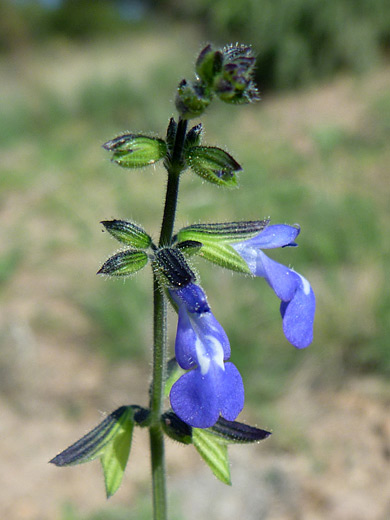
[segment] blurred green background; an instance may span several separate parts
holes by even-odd
[[[311,426],[313,417],[294,417],[294,406],[326,410],[323,428],[334,432],[326,422],[331,406],[340,406],[340,422],[348,419],[343,402],[369,402],[361,420],[383,432],[384,443],[377,446],[385,461],[390,449],[390,426],[388,422],[390,360],[389,166],[390,158],[390,5],[387,0],[327,1],[294,0],[136,1],[71,0],[41,1],[0,1],[0,191],[1,245],[0,392],[5,432],[24,428],[32,446],[42,441],[42,427],[48,448],[31,464],[30,473],[77,437],[77,424],[83,433],[99,419],[90,410],[110,411],[124,402],[145,404],[151,355],[151,274],[146,271],[126,282],[98,278],[94,274],[118,245],[101,231],[100,220],[115,218],[131,219],[143,225],[154,237],[158,236],[165,179],[162,166],[129,172],[110,163],[100,144],[126,130],[163,136],[174,110],[174,90],[181,78],[192,78],[194,58],[206,41],[222,44],[238,41],[252,44],[258,57],[257,81],[263,98],[256,106],[232,107],[214,101],[203,120],[206,144],[224,147],[244,166],[239,190],[217,189],[186,172],[182,182],[176,227],[200,221],[248,220],[271,217],[273,223],[301,224],[299,248],[271,252],[273,258],[292,266],[310,280],[318,298],[314,341],[306,351],[296,351],[283,337],[277,298],[262,280],[249,279],[197,261],[196,265],[214,313],[229,335],[233,360],[243,375],[247,397],[245,420],[276,430],[270,445],[271,453],[311,461],[313,472],[303,470],[302,481],[329,478],[328,452],[318,447]],[[115,508],[96,513],[76,484],[63,485],[70,474],[45,468],[53,482],[49,500],[31,489],[26,503],[8,481],[0,497],[9,518],[122,519],[128,514]],[[313,501],[326,519],[361,518],[330,508],[332,492]],[[302,483],[297,516],[282,515],[277,518],[315,518],[307,512],[310,491]],[[274,491],[284,489],[272,463],[265,479]],[[14,454],[14,465],[23,466],[19,447],[4,443],[4,454]],[[141,498],[134,518],[149,518],[148,499]],[[146,477],[142,475],[131,484],[143,497]],[[390,510],[383,509],[361,519],[389,518]],[[271,504],[266,512],[253,518],[275,518]],[[175,316],[171,315],[170,338],[175,336]],[[368,492],[367,502],[379,505],[378,498]],[[118,504],[131,500],[124,490]],[[356,424],[351,420],[349,431],[355,435]],[[53,430],[53,423],[61,424],[60,433]],[[370,418],[379,407],[373,426]],[[346,481],[342,469],[337,478]]]

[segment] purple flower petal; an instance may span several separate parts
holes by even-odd
[[[226,363],[223,369],[219,365],[212,364],[207,374],[203,375],[199,368],[184,374],[172,387],[170,397],[172,408],[177,415],[185,422],[193,427],[204,428],[213,426],[219,417],[220,413],[228,420],[234,420],[243,408],[244,400],[244,390],[241,377],[236,367],[231,363]]]
[[[279,225],[270,225],[265,228],[259,234],[252,238],[236,244],[231,245],[241,254],[241,245],[247,248],[264,249],[268,249],[288,246],[291,245],[296,245],[294,242],[295,238],[299,235],[301,229],[296,227],[287,225],[277,224]],[[240,248],[239,252],[237,246]]]
[[[274,225],[266,228],[254,238],[235,244],[230,244],[246,262],[251,272],[256,276],[263,277],[282,301],[280,309],[283,319],[283,329],[286,337],[296,348],[306,348],[313,340],[313,325],[315,309],[315,296],[308,281],[296,272],[269,258],[260,248],[283,247],[287,245],[295,245],[293,241],[299,233],[299,228],[285,225]]]
[[[315,310],[315,295],[308,281],[299,274],[300,284],[293,298],[287,302],[281,301],[280,311],[283,319],[283,329],[286,337],[296,348],[305,348],[313,341],[313,326]]]
[[[221,364],[230,357],[230,346],[228,338],[225,332],[210,310],[203,290],[194,284],[190,284],[184,288],[177,290],[170,290],[170,293],[179,306],[179,315],[177,332],[175,346],[175,352],[176,358],[180,366],[185,369],[189,369],[195,366],[205,366],[215,359]]]

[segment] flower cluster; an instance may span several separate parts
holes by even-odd
[[[191,282],[183,287],[170,289],[170,295],[178,307],[178,323],[175,347],[176,360],[181,367],[188,371],[173,385],[170,395],[171,404],[174,411],[181,419],[192,426],[203,428],[210,427],[217,421],[220,413],[225,419],[234,420],[242,409],[244,400],[244,391],[241,377],[236,367],[228,361],[230,354],[229,341],[225,332],[210,310],[204,291],[197,285]],[[280,309],[285,337],[297,348],[305,348],[312,342],[315,307],[315,297],[309,282],[301,275],[266,256],[262,250],[297,245],[294,241],[300,232],[299,228],[286,225],[267,225],[269,221],[264,221],[263,229],[251,238],[237,242],[230,236],[231,243],[224,246],[233,249],[244,262],[248,269],[254,276],[263,277],[281,300]],[[211,252],[212,246],[200,246],[200,252],[205,247],[206,259],[217,262]]]

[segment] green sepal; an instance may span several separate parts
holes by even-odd
[[[193,428],[189,425],[180,419],[176,414],[170,411],[164,413],[161,417],[162,426],[165,433],[171,438],[183,444],[187,445],[192,443],[192,432]]]
[[[257,442],[268,438],[272,433],[237,421],[229,421],[221,417],[220,417],[215,425],[207,429],[209,432],[217,437],[219,441],[224,444],[245,444]]]
[[[252,238],[257,235],[267,227],[270,221],[268,218],[260,221],[247,221],[231,222],[194,224],[183,228],[175,235],[174,239],[180,241],[193,240],[202,243],[206,241],[216,241],[230,243],[240,242]]]
[[[130,168],[137,168],[149,165],[154,163],[165,157],[167,152],[166,142],[161,139],[138,134],[125,134],[105,143],[102,148],[113,152],[112,161],[123,167]]]
[[[235,173],[243,169],[232,156],[223,150],[217,147],[195,146],[185,151],[185,157],[188,164],[196,174],[209,182],[222,186],[233,187],[237,186],[237,179]]]
[[[221,443],[217,437],[207,429],[192,428],[192,442],[200,455],[209,467],[213,473],[219,480],[228,485],[231,485],[230,470],[226,443]]]
[[[220,266],[234,271],[251,274],[251,272],[246,262],[230,244],[242,241],[253,237],[260,233],[268,224],[270,220],[263,220],[261,221],[252,221],[203,224],[197,224],[183,228],[179,232],[175,237],[178,242],[193,241],[201,243],[202,247],[198,251],[198,255]]]
[[[223,56],[221,50],[214,50],[209,43],[200,53],[198,57],[195,65],[197,74],[203,81],[209,85],[212,85],[215,75],[221,71],[223,60]]]
[[[150,236],[140,227],[132,222],[123,220],[118,220],[105,221],[101,221],[107,231],[116,239],[120,242],[132,247],[144,249],[150,247],[152,240]]]
[[[140,270],[147,264],[149,259],[147,254],[143,251],[135,250],[129,250],[120,252],[109,258],[102,266],[96,274],[104,274],[112,276],[128,276],[133,274]]]
[[[195,274],[188,264],[183,254],[179,249],[172,247],[164,247],[155,251],[155,257],[153,263],[153,267],[156,274],[157,274],[162,285],[168,287],[173,287],[177,288],[185,286],[196,280]]]

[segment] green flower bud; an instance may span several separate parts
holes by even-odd
[[[101,221],[107,231],[120,242],[132,247],[145,249],[151,246],[152,240],[151,238],[143,229],[132,222],[121,220],[113,220],[109,221]]]
[[[192,83],[188,83],[184,78],[179,84],[175,101],[176,107],[182,119],[191,119],[200,116],[205,110],[212,100],[212,93],[202,82],[198,80]]]
[[[125,134],[105,143],[102,148],[113,152],[112,161],[123,167],[130,168],[138,168],[152,164],[164,158],[167,152],[167,147],[165,142],[161,139],[156,138],[143,135],[131,134]]]
[[[235,187],[237,183],[235,172],[242,170],[241,166],[235,160],[232,156],[223,150],[216,147],[195,146],[185,151],[185,157],[189,165],[193,170],[198,175],[209,182],[222,186]]]
[[[148,255],[143,251],[136,250],[126,251],[120,252],[109,258],[100,269],[97,274],[104,274],[112,276],[128,276],[142,269],[148,262]]]

